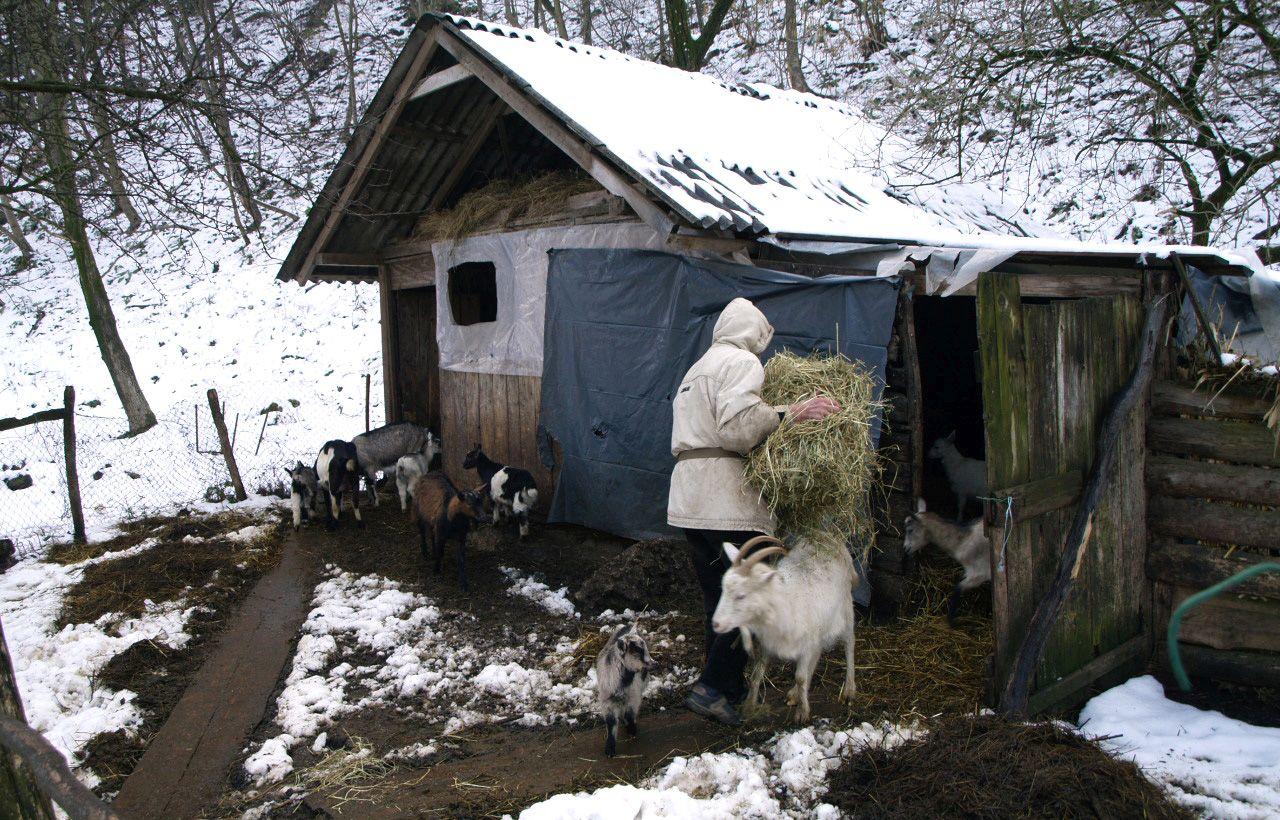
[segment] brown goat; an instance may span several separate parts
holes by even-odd
[[[430,472],[418,479],[414,487],[411,514],[419,530],[423,560],[434,559],[434,573],[441,573],[445,541],[452,537],[458,542],[457,561],[460,587],[465,591],[469,588],[466,572],[465,549],[466,537],[472,522],[488,520],[480,499],[474,491],[459,491],[441,472]],[[428,538],[430,538],[431,553],[428,552]]]

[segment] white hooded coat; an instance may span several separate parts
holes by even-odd
[[[725,307],[715,325],[711,348],[688,370],[673,400],[672,454],[679,458],[673,471],[669,493],[668,524],[679,528],[717,530],[748,530],[773,534],[774,520],[756,492],[745,483],[743,455],[763,441],[780,424],[780,410],[765,403],[761,395],[765,371],[759,357],[772,339],[773,329],[761,311],[745,298],[736,298]]]

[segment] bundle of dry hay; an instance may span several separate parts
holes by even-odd
[[[872,439],[873,423],[884,405],[877,398],[875,377],[862,365],[839,355],[817,354],[802,356],[784,352],[774,356],[765,364],[764,400],[772,405],[788,405],[819,394],[837,400],[842,409],[819,421],[792,423],[786,421],[747,458],[746,477],[775,516],[780,532],[812,539],[843,541],[851,536],[859,543],[869,544],[874,534],[872,500],[881,486],[882,466]]]
[[[450,209],[429,212],[420,219],[415,229],[415,239],[456,239],[487,227],[498,227],[515,219],[549,216],[564,208],[568,197],[600,189],[600,185],[588,177],[558,171],[515,180],[499,179],[466,194]]]
[[[1158,819],[1191,818],[1193,813],[1177,805],[1132,762],[1118,760],[1081,735],[1053,723],[1026,724],[1006,722],[996,718],[958,716],[930,724],[926,733],[898,745],[884,744],[868,746],[853,754],[831,775],[826,800],[853,817],[882,818],[948,817],[1044,817],[1063,818],[1138,817]]]

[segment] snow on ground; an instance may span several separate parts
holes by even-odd
[[[1163,785],[1177,801],[1208,817],[1263,820],[1280,816],[1280,728],[1257,727],[1226,716],[1169,700],[1156,678],[1143,675],[1092,699],[1080,713],[1081,728],[1091,736],[1105,737],[1101,745],[1114,755],[1135,761],[1150,778]]]
[[[96,687],[94,677],[114,657],[138,641],[151,640],[173,648],[182,648],[191,638],[183,629],[195,609],[185,607],[181,600],[160,605],[148,604],[145,614],[134,619],[108,613],[92,623],[70,624],[58,631],[54,627],[66,590],[79,580],[88,566],[144,552],[156,545],[152,539],[131,548],[69,565],[24,560],[0,576],[0,615],[28,723],[43,734],[74,766],[84,745],[96,734],[138,726],[144,717],[132,703],[134,693]],[[89,772],[82,772],[82,779],[96,780]]]
[[[449,610],[398,582],[375,574],[359,576],[328,566],[328,577],[318,584],[273,721],[280,732],[256,749],[245,762],[245,771],[258,788],[278,782],[293,770],[291,752],[301,746],[323,746],[317,737],[342,716],[378,704],[386,704],[442,726],[440,738],[482,723],[511,722],[524,726],[575,724],[592,713],[595,699],[594,669],[578,675],[574,661],[575,641],[547,631],[520,633],[507,626],[492,634],[480,628],[469,613]],[[678,666],[652,678],[650,693],[687,685],[697,670]],[[646,631],[657,643],[671,640],[668,627],[655,616],[647,616]],[[438,738],[422,738],[422,747],[395,753],[419,757],[428,756]],[[580,616],[571,608],[555,612],[567,622]],[[612,628],[601,621],[600,631]]]
[[[842,755],[868,744],[895,745],[912,737],[911,728],[891,725],[875,726],[865,723],[855,729],[841,730],[819,727],[780,733],[757,750],[748,748],[719,754],[706,753],[693,757],[677,757],[660,772],[635,785],[615,785],[588,793],[560,794],[529,807],[520,813],[520,820],[566,820],[611,817],[647,817],[724,819],[793,817],[837,818],[837,809],[822,802],[827,774],[839,765]]]
[[[504,566],[499,568],[511,583],[507,590],[509,594],[525,598],[532,601],[545,610],[553,614],[576,618],[580,617],[574,605],[568,598],[568,587],[553,590],[544,583],[534,580],[514,568]]]

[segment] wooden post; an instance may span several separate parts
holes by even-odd
[[[237,501],[244,501],[247,497],[235,459],[229,435],[225,423],[225,418],[219,404],[216,389],[210,388],[208,392],[208,397],[211,413],[220,441],[223,455],[231,477]]]
[[[1170,254],[1170,260],[1182,283],[1190,300],[1199,325],[1214,357],[1214,366],[1222,366],[1222,353],[1217,334],[1207,317],[1198,297],[1193,288],[1188,274],[1182,261],[1176,252]]]
[[[1095,460],[1070,529],[1064,541],[1057,570],[1050,587],[1038,604],[1014,660],[1001,700],[1001,713],[1008,717],[1020,718],[1026,716],[1033,677],[1051,630],[1061,614],[1079,571],[1098,507],[1114,473],[1119,438],[1131,413],[1145,394],[1152,375],[1154,354],[1168,306],[1166,300],[1161,298],[1149,306],[1139,356],[1131,377],[1115,396],[1099,432]]]
[[[67,385],[64,389],[64,409],[63,422],[64,456],[67,479],[68,497],[73,526],[73,542],[80,544],[87,541],[85,529],[76,458],[75,407],[75,388]]]
[[[23,820],[52,818],[53,814],[47,798],[39,792],[28,768],[22,764],[16,752],[0,752],[0,816],[18,818]],[[2,626],[0,626],[0,714],[21,721],[25,720],[10,657],[4,639]]]
[[[370,392],[371,378],[369,373],[364,374],[365,390],[365,432],[369,432],[371,428],[370,425]]]

